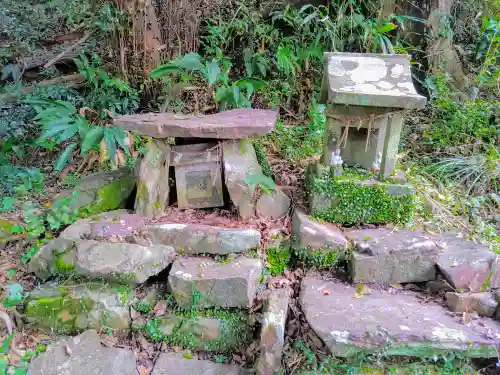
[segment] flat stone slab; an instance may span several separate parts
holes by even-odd
[[[169,287],[176,301],[182,306],[190,306],[193,300],[193,296],[196,292],[196,307],[248,308],[252,306],[258,285],[258,281],[262,271],[262,262],[258,259],[248,258],[240,256],[226,263],[219,263],[210,258],[198,257],[183,257],[175,261],[170,271],[168,279]]]
[[[76,247],[75,268],[75,273],[82,276],[97,277],[102,277],[106,279],[123,283],[138,284],[145,282],[150,277],[156,275],[169,266],[175,258],[176,254],[173,248],[165,245],[156,245],[147,247],[135,244],[123,243],[112,243],[92,241],[79,242]]]
[[[307,248],[310,250],[328,249],[337,250],[341,249],[345,251],[348,247],[350,245],[340,229],[334,225],[329,223],[322,223],[313,219],[303,211],[299,209],[295,209],[292,221],[292,233],[295,237],[293,246],[297,248]]]
[[[208,115],[179,115],[171,113],[151,113],[119,116],[114,119],[114,126],[130,131],[155,138],[179,137],[192,138],[241,139],[264,135],[274,130],[278,112],[273,110],[267,110],[240,108]]]
[[[256,212],[257,216],[267,219],[278,219],[284,216],[288,213],[291,203],[291,199],[283,192],[280,190],[276,190],[268,194],[262,193],[256,204]]]
[[[487,246],[475,243],[458,237],[452,234],[442,234],[434,237],[434,238],[443,249],[437,263],[440,270],[455,289],[459,289],[475,291],[479,291],[483,285],[490,288],[500,288],[500,257],[489,250]]]
[[[154,244],[163,244],[171,246],[179,253],[186,254],[198,254],[202,253],[213,254],[226,254],[242,252],[258,247],[260,245],[261,235],[259,231],[253,229],[241,228],[225,228],[206,225],[174,223],[151,224],[147,228],[149,237]]]
[[[375,228],[350,231],[343,233],[354,245],[353,255],[350,263],[351,275],[353,282],[381,283],[388,284],[425,281],[434,280],[436,276],[436,264],[441,250],[438,244],[420,231],[404,230],[395,231],[385,228]]]
[[[130,235],[145,228],[145,223],[143,218],[138,215],[129,213],[125,210],[117,210],[109,212],[105,212],[87,219],[80,219],[75,222],[62,231],[59,237],[72,240],[89,239],[104,239],[117,236],[121,237],[125,237]]]
[[[321,98],[321,103],[330,103],[351,105],[402,108],[424,108],[427,99],[415,91],[411,76],[409,55],[389,55],[362,53],[333,52],[325,54],[325,70]]]
[[[32,375],[133,375],[137,375],[136,362],[136,358],[134,352],[126,349],[111,347],[102,347],[98,333],[93,330],[89,330],[75,337],[65,339],[38,356],[30,363],[27,374]]]
[[[384,355],[410,356],[431,358],[438,354],[453,351],[461,352],[464,356],[486,358],[497,357],[495,346],[500,338],[500,324],[486,318],[476,320],[467,325],[461,323],[458,318],[451,317],[445,308],[431,302],[425,303],[410,292],[394,294],[388,292],[373,290],[371,295],[365,295],[360,298],[354,298],[357,288],[335,281],[327,281],[308,276],[302,281],[300,303],[306,318],[311,327],[325,343],[335,356],[347,357],[361,353],[384,353]]]
[[[200,375],[244,375],[251,374],[246,370],[233,365],[220,364],[205,360],[187,359],[182,354],[168,353],[162,353],[158,358],[153,371],[150,375],[189,375],[193,374]]]

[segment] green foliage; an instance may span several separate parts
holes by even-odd
[[[426,82],[432,94],[431,106],[432,116],[432,125],[430,129],[424,133],[425,144],[435,147],[458,147],[456,151],[460,151],[460,147],[467,153],[467,148],[462,146],[473,145],[478,145],[481,150],[496,143],[500,136],[500,128],[495,125],[495,114],[500,111],[500,103],[490,102],[482,100],[468,101],[462,102],[457,92],[451,89],[448,85],[448,77],[444,75],[439,75],[434,78],[429,77]]]
[[[90,150],[99,146],[101,140],[105,140],[107,147],[109,160],[114,163],[118,143],[125,151],[129,150],[125,140],[126,133],[121,129],[109,126],[93,125],[88,120],[82,113],[82,111],[78,112],[75,106],[69,102],[58,100],[31,100],[30,104],[34,105],[37,115],[34,120],[43,127],[43,134],[38,138],[39,145],[46,141],[50,140],[57,144],[65,144],[66,148],[55,162],[54,166],[56,171],[61,172],[69,161],[70,157],[77,147],[80,146],[80,152],[83,156]],[[68,144],[71,139],[75,141]]]
[[[276,190],[276,184],[273,180],[273,179],[269,177],[262,173],[257,173],[253,174],[247,173],[244,180],[246,184],[251,185],[255,185],[260,186],[264,193],[267,194],[272,192]]]
[[[102,62],[98,55],[93,55],[91,60],[84,56],[74,59],[80,74],[82,74],[90,86],[84,94],[84,98],[83,105],[99,113],[99,120],[105,121],[109,121],[109,112],[116,114],[128,114],[132,113],[138,108],[139,102],[139,96],[137,91],[118,77],[111,77],[101,68]]]
[[[3,306],[7,308],[9,308],[15,306],[20,303],[23,299],[23,287],[21,284],[17,283],[11,283],[6,285],[6,294],[2,301]]]
[[[253,144],[258,162],[262,169],[262,173],[266,176],[270,178],[273,178],[273,173],[269,164],[269,162],[266,154],[260,141],[258,140],[254,140]]]
[[[311,159],[316,158],[322,153],[325,122],[324,107],[313,102],[308,112],[308,119],[306,125],[299,124],[289,127],[284,126],[283,122],[278,121],[275,132],[268,136],[273,141],[284,156],[294,164],[305,165],[309,163]]]
[[[282,275],[286,268],[290,266],[291,253],[289,248],[282,248],[278,248],[268,249],[267,254],[267,258],[268,270],[271,275],[274,276]]]
[[[481,27],[481,38],[480,38],[476,48],[476,60],[482,61],[480,70],[476,77],[476,81],[479,86],[483,85],[485,83],[490,83],[494,86],[500,77],[500,70],[499,66],[500,54],[500,23],[499,19],[483,17]]]
[[[345,249],[320,249],[312,250],[305,248],[292,248],[292,264],[296,265],[300,264],[306,267],[311,268],[315,268],[320,270],[325,269],[331,269],[337,265],[339,261],[345,253]]]

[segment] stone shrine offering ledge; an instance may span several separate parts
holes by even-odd
[[[278,112],[273,110],[243,109],[235,109],[210,115],[184,115],[169,113],[150,113],[119,116],[114,121],[114,126],[152,138],[139,168],[138,185],[135,206],[136,213],[150,218],[161,214],[171,202],[170,180],[174,171],[177,202],[179,208],[200,208],[224,206],[224,186],[227,190],[229,197],[238,210],[240,216],[244,218],[254,216],[256,212],[255,203],[252,199],[255,187],[247,184],[245,178],[247,174],[261,174],[262,170],[257,160],[253,144],[248,138],[262,136],[274,130]]]

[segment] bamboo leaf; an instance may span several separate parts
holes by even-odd
[[[104,135],[104,127],[100,126],[95,126],[90,129],[86,134],[84,139],[81,145],[81,154],[85,154],[91,149],[99,144]]]
[[[77,144],[75,143],[70,143],[65,150],[64,150],[56,161],[54,167],[57,172],[61,172],[68,162],[70,156],[77,146]]]

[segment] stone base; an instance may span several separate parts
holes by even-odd
[[[313,165],[309,167],[307,179],[308,185],[310,211],[314,217],[327,221],[349,225],[365,223],[387,223],[404,224],[410,221],[413,215],[414,207],[414,192],[411,185],[399,184],[391,180],[377,180],[368,175],[364,176],[345,168],[342,177],[332,177],[327,166],[319,165]]]
[[[325,343],[333,355],[340,357],[350,357],[358,354],[381,353],[386,356],[406,356],[430,358],[451,352],[458,352],[463,356],[475,358],[497,358],[498,353],[496,347],[500,335],[500,325],[488,318],[481,318],[473,321],[466,325],[456,318],[451,316],[443,306],[431,302],[425,303],[411,292],[400,292],[396,294],[386,291],[372,290],[371,294],[356,298],[356,288],[336,281],[327,281],[309,276],[304,278],[301,288],[300,303],[306,318],[311,327]]]
[[[364,229],[345,232],[346,237],[354,243],[354,249],[350,263],[351,277],[353,282],[392,284],[434,280],[436,276],[436,264],[441,250],[437,243],[420,231],[405,230],[395,231],[385,228],[377,228],[375,229]]]

